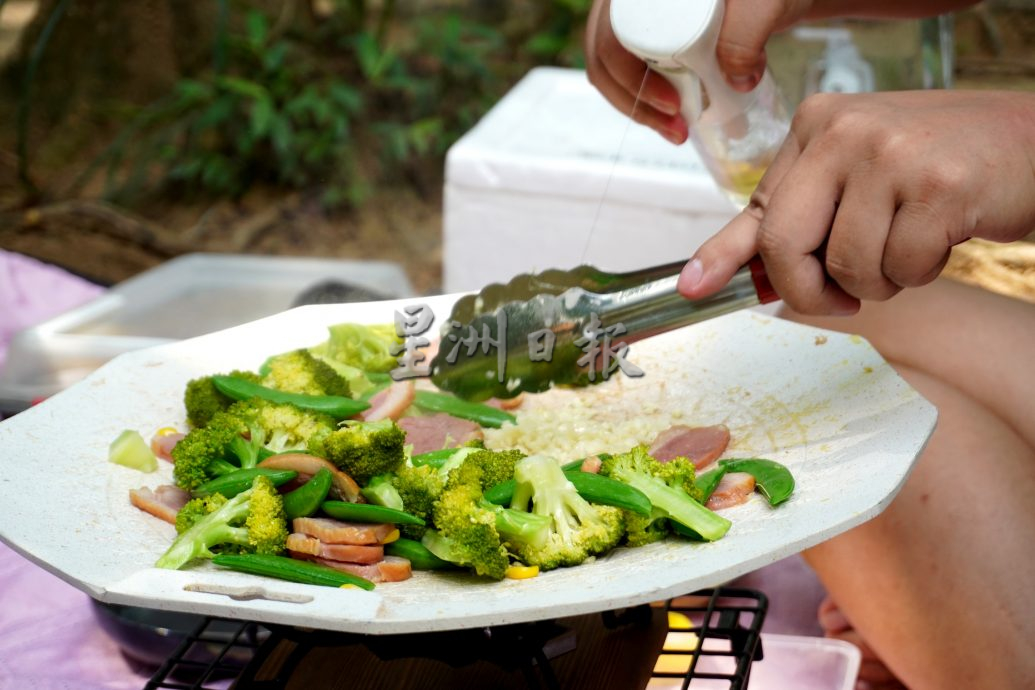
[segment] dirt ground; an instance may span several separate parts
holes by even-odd
[[[401,263],[419,294],[431,294],[440,291],[442,258],[441,239],[442,205],[440,175],[417,188],[406,182],[382,187],[356,212],[326,213],[313,195],[257,190],[238,203],[226,202],[149,208],[145,218],[96,201],[69,201],[26,207],[0,197],[0,248],[25,253],[103,284],[113,284],[185,252],[198,251],[351,258],[373,258]],[[1035,89],[1035,12],[1035,2],[996,2],[958,16],[956,32],[956,87]],[[974,281],[989,273],[999,275],[998,284],[1010,283],[1003,275],[1023,271],[1026,286],[1035,270],[1035,257],[1025,250],[1014,254],[977,246],[961,251],[950,270]],[[24,21],[30,1],[12,0],[0,16],[0,58],[10,49],[14,23]],[[0,153],[0,190],[17,189],[16,158]]]

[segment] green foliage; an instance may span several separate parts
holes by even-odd
[[[170,94],[140,111],[88,172],[106,167],[108,194],[126,202],[147,191],[238,198],[256,183],[323,191],[323,201],[330,206],[360,202],[370,187],[388,176],[415,172],[431,161],[439,168],[444,151],[509,87],[510,77],[499,72],[508,62],[508,48],[501,28],[466,19],[461,8],[423,12],[404,21],[395,18],[395,3],[390,0],[371,6],[362,0],[335,2],[333,13],[311,27],[280,27],[259,11],[251,8],[240,18],[238,6],[228,2],[229,17],[220,21],[212,70],[180,80]],[[557,5],[581,4],[581,0],[567,0]]]

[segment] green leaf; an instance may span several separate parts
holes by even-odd
[[[259,11],[253,10],[248,12],[246,19],[246,30],[248,41],[254,48],[259,49],[263,47],[266,41],[268,30],[268,23],[266,17]]]
[[[269,133],[274,119],[276,115],[273,103],[268,97],[257,99],[252,105],[250,116],[250,125],[251,135],[257,139],[264,137]]]
[[[220,77],[215,81],[219,87],[229,92],[255,99],[269,98],[267,90],[260,84],[253,81],[237,77]]]

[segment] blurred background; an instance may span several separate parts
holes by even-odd
[[[112,285],[180,254],[202,251],[390,260],[402,264],[418,294],[441,290],[444,155],[530,68],[543,65],[582,66],[582,30],[590,0],[276,0],[236,1],[0,0],[0,248],[50,262],[101,285]],[[949,80],[963,88],[1035,88],[1035,1],[997,0],[956,15],[949,30]],[[824,50],[823,39],[790,38],[770,51],[775,72],[792,102],[807,89],[808,70],[781,68],[805,53]],[[870,53],[877,76],[902,64],[901,50],[915,48],[879,29],[870,38],[856,29],[856,44]]]

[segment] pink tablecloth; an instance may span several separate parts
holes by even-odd
[[[136,668],[124,659],[117,646],[97,625],[87,596],[36,566],[0,542],[0,690],[114,690],[143,688],[150,673]],[[19,329],[31,326],[97,296],[103,290],[55,268],[0,250],[0,365],[8,338]],[[823,591],[815,577],[801,559],[795,556],[753,573],[733,584],[762,590],[770,597],[770,612],[764,628],[767,632],[794,634],[820,634],[815,615]]]
[[[0,543],[0,690],[138,690],[144,686],[151,673],[137,671],[121,654],[117,645],[97,625],[88,596],[31,563]]]
[[[4,363],[7,345],[11,337],[18,331],[36,324],[86,302],[101,294],[104,289],[59,269],[21,255],[0,250],[0,367]]]

